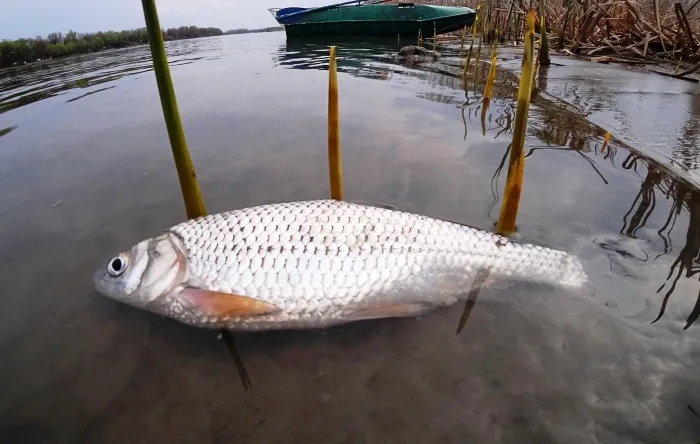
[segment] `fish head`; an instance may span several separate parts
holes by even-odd
[[[152,311],[154,307],[159,306],[154,301],[173,294],[184,281],[186,273],[186,259],[178,240],[174,235],[167,233],[160,236],[141,241],[128,250],[122,252],[111,258],[93,273],[93,282],[97,291],[110,298],[135,307]]]

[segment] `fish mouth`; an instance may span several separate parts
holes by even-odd
[[[103,278],[105,274],[103,269],[99,268],[93,272],[92,277],[91,279],[94,287],[99,293],[104,294],[106,295],[104,285],[102,284]]]
[[[109,286],[107,285],[105,281],[109,276],[106,270],[106,266],[107,262],[103,261],[100,266],[92,274],[91,280],[94,288],[97,292],[104,296],[114,299],[115,298],[109,290]]]

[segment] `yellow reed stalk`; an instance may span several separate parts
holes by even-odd
[[[532,70],[534,46],[534,31],[535,17],[534,10],[528,10],[524,45],[524,53],[518,92],[516,115],[507,176],[502,204],[496,230],[499,234],[508,235],[515,231],[515,225],[523,183],[524,163],[524,143],[530,99],[532,80]]]
[[[482,21],[480,33],[480,37],[477,49],[475,61],[474,86],[475,85],[476,87],[476,83],[479,79],[479,71],[480,55],[482,43],[482,41],[484,34],[484,28],[483,24],[484,22]]]
[[[463,81],[466,81],[467,73],[471,58],[473,46],[473,37],[472,39],[464,67],[462,74]],[[465,83],[465,87],[466,89],[466,85]]]
[[[197,182],[195,170],[189,153],[179,112],[165,52],[163,38],[155,4],[155,0],[142,0],[142,3],[156,80],[167,131],[174,159],[185,206],[187,217],[194,218],[205,215],[206,211],[199,187]]]
[[[610,132],[606,132],[605,136],[604,141],[601,148],[600,153],[604,153],[605,152],[609,142],[611,136]]]
[[[497,52],[498,34],[498,30],[496,27],[495,32],[495,36],[492,49],[491,60],[491,64],[488,76],[486,85],[484,90],[484,94],[483,101],[486,102],[490,101],[491,96],[496,72],[496,60]]]
[[[330,190],[331,198],[337,200],[343,200],[342,173],[339,134],[338,97],[337,72],[336,63],[336,46],[330,46],[329,73],[328,106],[328,158],[329,168]]]
[[[468,68],[471,60],[473,45],[475,39],[479,17],[480,2],[476,9],[475,19],[472,25],[472,36],[468,53],[467,57],[462,76],[465,82],[464,86],[466,91],[467,84],[466,86],[466,80]]]

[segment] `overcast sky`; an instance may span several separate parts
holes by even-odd
[[[145,26],[143,16],[141,1],[137,0],[1,0],[0,27],[0,39],[13,39],[25,37],[45,36],[51,32],[66,32],[71,29],[77,32],[88,32],[129,29]],[[193,25],[202,27],[213,26],[226,30],[234,28],[255,28],[278,25],[267,9],[273,7],[302,6],[316,6],[338,2],[335,0],[156,0],[161,26],[165,28],[186,25]]]

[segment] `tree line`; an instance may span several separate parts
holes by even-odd
[[[72,30],[65,34],[59,33],[51,33],[46,38],[39,36],[33,39],[29,38],[13,40],[0,40],[0,67],[4,67],[46,59],[99,51],[105,49],[119,48],[148,43],[146,28],[139,29],[90,33],[77,33]],[[201,28],[194,26],[180,26],[182,27],[162,30],[165,41],[220,35],[224,34],[221,29],[213,27]]]
[[[267,32],[271,32],[280,31],[284,29],[282,26],[272,26],[274,27],[269,27],[253,29],[243,28],[232,29],[225,32],[225,34],[239,34],[250,33]]]

